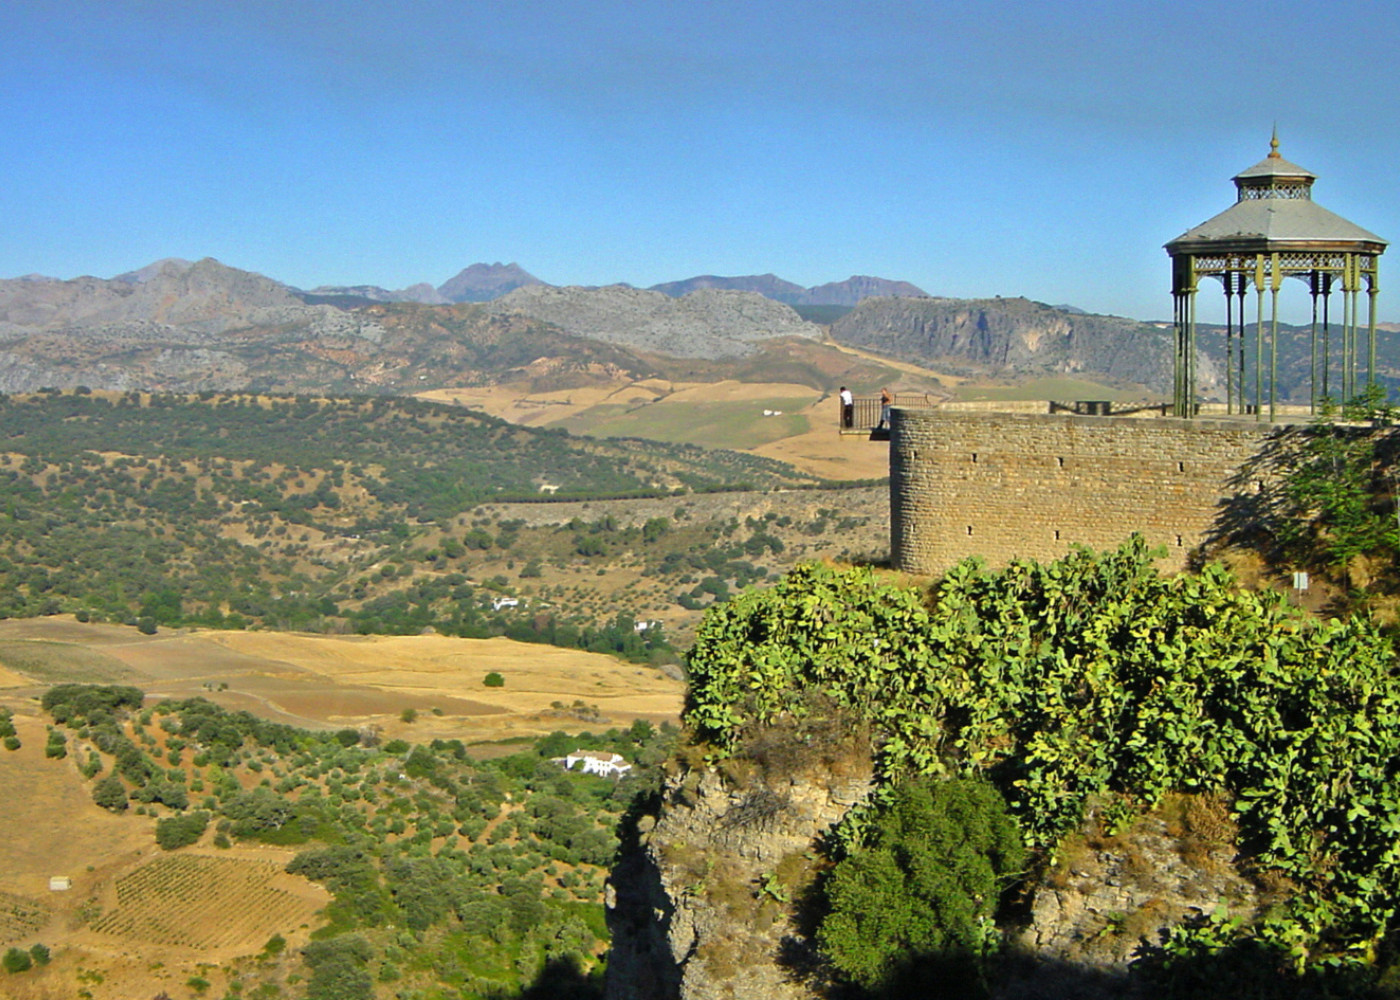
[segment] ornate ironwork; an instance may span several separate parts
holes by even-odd
[[[1225,383],[1227,413],[1252,411],[1261,420],[1266,398],[1271,420],[1276,410],[1278,295],[1286,277],[1307,282],[1312,302],[1310,403],[1314,408],[1333,390],[1332,369],[1338,372],[1342,397],[1349,398],[1356,393],[1360,342],[1360,294],[1367,292],[1367,380],[1374,381],[1376,366],[1376,304],[1379,282],[1379,259],[1386,242],[1342,220],[1335,220],[1353,232],[1295,233],[1283,238],[1232,230],[1229,236],[1210,237],[1194,230],[1166,246],[1172,258],[1175,341],[1173,413],[1192,417],[1198,408],[1197,374],[1196,295],[1202,276],[1220,280],[1226,300]],[[1310,200],[1313,175],[1281,159],[1275,135],[1268,158],[1235,178],[1238,202],[1266,199]],[[1340,358],[1334,358],[1330,306],[1333,292],[1341,292]],[[1249,382],[1246,359],[1253,355],[1253,404],[1247,402]],[[1255,302],[1253,323],[1246,321],[1247,292],[1252,289]],[[1266,323],[1264,299],[1266,291],[1271,301]],[[1292,216],[1294,223],[1312,216]],[[1267,363],[1267,394],[1263,378]]]

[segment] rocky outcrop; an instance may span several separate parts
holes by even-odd
[[[817,326],[803,321],[791,308],[751,292],[701,289],[676,300],[662,293],[622,286],[593,289],[536,285],[518,289],[487,306],[492,313],[503,315],[520,315],[551,324],[574,335],[675,357],[717,359],[745,356],[754,352],[759,342],[776,337],[793,336],[817,339],[822,334]]]
[[[816,780],[741,773],[702,766],[676,771],[665,783],[660,814],[641,818],[631,850],[611,875],[607,899],[613,943],[608,969],[607,1000],[720,1000],[724,998],[800,1000],[822,994],[824,981],[807,932],[797,921],[797,905],[816,873],[816,841],[871,789],[867,765],[848,768]]]
[[[1125,318],[1069,312],[1024,299],[869,298],[832,325],[832,336],[841,343],[867,348],[902,359],[930,366],[1005,375],[1090,373],[1164,389],[1171,379],[1171,330]],[[1209,384],[1214,371],[1203,368],[1200,374],[1203,384]]]
[[[1222,908],[1236,916],[1253,917],[1271,898],[1240,872],[1235,853],[1236,829],[1222,803],[1208,796],[1173,796],[1160,808],[1113,837],[1101,832],[1094,817],[1062,846],[1058,862],[1044,877],[1031,898],[1029,922],[1012,935],[1012,952],[995,995],[1000,1000],[1149,1000],[1128,976],[1130,963],[1143,951],[1159,945],[1167,929],[1190,919],[1207,916]]]
[[[813,945],[813,887],[823,869],[824,840],[851,807],[871,792],[869,756],[850,749],[826,757],[820,767],[795,770],[771,767],[771,760],[805,752],[822,741],[807,735],[786,743],[781,733],[756,755],[712,765],[675,763],[652,814],[643,816],[609,881],[607,900],[612,943],[606,1000],[817,1000],[837,993]],[[988,977],[993,1000],[1148,1000],[1128,971],[1139,951],[1160,944],[1169,927],[1222,908],[1248,919],[1274,900],[1241,873],[1235,854],[1236,830],[1223,803],[1207,796],[1176,796],[1114,836],[1103,832],[1094,816],[1061,846],[1057,863],[1025,892],[1019,925],[1007,927],[1009,951]]]

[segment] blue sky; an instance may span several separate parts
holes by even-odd
[[[1263,158],[1276,122],[1284,156],[1318,174],[1317,201],[1387,239],[1400,240],[1400,112],[1392,67],[1400,30],[1400,6],[1392,3],[1002,2],[689,2],[189,0],[17,0],[0,8],[0,123],[8,149],[0,161],[0,275],[111,276],[167,256],[214,258],[297,285],[441,283],[472,262],[515,261],[551,284],[656,283],[701,274],[773,273],[807,286],[863,273],[911,281],[936,296],[1018,296],[1147,319],[1170,316],[1169,266],[1162,244],[1232,203],[1231,175]],[[1400,318],[1400,299],[1384,279],[1400,263],[1382,259],[1382,318]]]

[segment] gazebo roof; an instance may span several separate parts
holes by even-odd
[[[1165,245],[1171,255],[1187,252],[1216,251],[1262,252],[1274,250],[1324,248],[1341,244],[1348,248],[1382,252],[1387,244],[1384,240],[1308,199],[1261,198],[1240,201],[1203,223],[1189,230]]]
[[[1296,178],[1311,181],[1316,179],[1316,175],[1305,169],[1282,158],[1278,151],[1278,144],[1276,136],[1271,141],[1271,151],[1265,159],[1241,172],[1234,179],[1237,183],[1258,178]]]
[[[1234,177],[1239,196],[1236,204],[1164,245],[1172,257],[1182,254],[1251,253],[1297,250],[1334,250],[1382,254],[1387,241],[1311,201],[1311,186],[1317,176],[1279,156],[1277,135],[1273,136],[1269,156]]]

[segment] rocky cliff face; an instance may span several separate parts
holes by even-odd
[[[1171,381],[1171,331],[1129,319],[1069,312],[1024,299],[963,300],[940,298],[868,298],[833,325],[832,334],[837,341],[938,368],[949,368],[998,374],[1063,374],[1090,373],[1165,389]],[[1208,385],[1213,377],[1213,368],[1201,368],[1201,380]]]
[[[676,300],[659,292],[620,286],[592,289],[536,285],[517,289],[487,307],[497,315],[521,315],[556,326],[574,335],[676,357],[718,359],[744,356],[754,352],[759,342],[784,335],[816,339],[822,334],[817,326],[803,321],[791,308],[755,293],[702,288]]]
[[[870,791],[869,758],[815,779],[730,769],[727,774],[703,766],[677,769],[665,782],[659,815],[642,817],[635,842],[610,879],[608,898],[613,945],[608,970],[607,1000],[720,1000],[726,998],[797,1000],[823,995],[826,983],[806,928],[798,917],[798,904],[816,874],[816,840]]]
[[[785,754],[779,740],[766,745],[768,764],[746,759],[709,767],[700,761],[673,766],[654,813],[641,817],[635,838],[612,874],[607,895],[613,944],[606,1000],[817,1000],[837,993],[813,946],[812,888],[824,869],[824,839],[851,807],[871,792],[869,756],[847,748],[802,773],[769,765]],[[1223,804],[1204,797],[1179,796],[1117,835],[1105,834],[1094,817],[1063,845],[1058,862],[1025,893],[1019,925],[1008,927],[1009,952],[989,976],[993,1000],[1147,1000],[1127,970],[1139,949],[1159,944],[1167,928],[1222,906],[1248,917],[1273,900],[1242,875],[1235,858],[1235,829]]]

